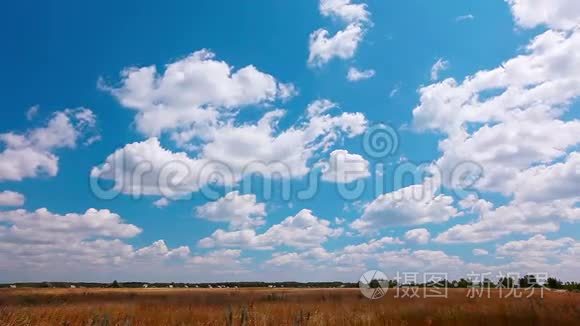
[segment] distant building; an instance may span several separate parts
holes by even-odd
[[[169,285],[168,288],[173,288],[174,286],[173,285]]]
[[[149,286],[149,284],[143,284],[143,288],[148,288]]]
[[[14,285],[10,285],[10,288],[15,288],[18,286]]]
[[[74,285],[70,285],[70,288],[76,288],[76,286]]]

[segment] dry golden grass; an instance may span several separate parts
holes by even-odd
[[[372,301],[362,297],[357,289],[2,289],[0,293],[0,326],[21,325],[338,325],[535,325],[540,324],[563,325],[580,325],[580,294],[546,292],[542,300],[538,295],[531,298],[500,298],[498,293],[492,291],[491,297],[471,299],[466,296],[468,290],[458,289],[449,290],[448,298],[402,299],[392,297],[395,291],[391,288],[384,298]]]

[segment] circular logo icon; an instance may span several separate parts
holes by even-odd
[[[371,270],[366,272],[360,277],[359,282],[359,289],[363,295],[369,299],[375,300],[384,297],[388,289],[388,278],[383,272],[375,270]]]
[[[391,126],[383,124],[379,124],[367,129],[363,137],[363,149],[365,153],[375,159],[382,159],[394,154],[398,150],[399,144],[399,136],[396,130]]]

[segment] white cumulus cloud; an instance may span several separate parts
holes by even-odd
[[[205,204],[196,208],[196,215],[201,218],[211,221],[218,222],[228,222],[231,230],[252,228],[263,224],[266,213],[265,204],[256,202],[256,195],[250,194],[241,195],[238,191],[232,191],[216,201]]]
[[[369,20],[370,13],[367,9],[367,5],[363,3],[357,4],[351,3],[351,0],[320,0],[319,8],[320,12],[323,16],[332,17],[338,18],[347,23],[360,22],[364,22]]]
[[[427,229],[423,228],[418,228],[420,229],[415,229],[407,231],[405,234],[405,239],[408,241],[414,242],[420,244],[425,244],[429,242],[431,234],[430,233]]]
[[[309,48],[310,53],[308,60],[308,64],[312,66],[322,66],[334,58],[347,59],[352,58],[355,54],[360,42],[362,41],[365,30],[360,24],[354,23],[348,25],[344,30],[340,30],[334,35],[330,35],[329,31],[325,29],[319,29],[315,31],[310,35]]]
[[[91,110],[84,108],[77,108],[55,112],[45,127],[34,128],[22,133],[11,132],[0,134],[0,144],[4,144],[4,148],[0,153],[0,181],[20,181],[26,178],[31,178],[44,175],[55,176],[58,172],[58,157],[53,151],[63,148],[74,148],[86,138],[95,139],[94,130],[96,123],[96,118]]]
[[[0,206],[9,206],[16,207],[21,206],[24,204],[25,200],[25,196],[20,193],[12,191],[3,191],[1,192],[0,193]]]
[[[363,70],[359,70],[354,67],[350,67],[347,74],[347,79],[350,81],[354,82],[371,78],[375,75],[375,71],[373,69]]]
[[[438,193],[439,182],[429,177],[421,184],[411,186],[399,189],[393,192],[381,195],[365,207],[362,216],[358,219],[351,223],[351,227],[362,232],[369,232],[390,226],[407,225],[418,225],[432,223],[439,223],[444,222],[458,215],[458,211],[453,205],[454,201],[452,197]]]
[[[336,150],[330,153],[329,161],[320,163],[324,167],[322,176],[322,180],[338,183],[350,183],[357,180],[366,178],[370,176],[369,167],[369,162],[360,155],[350,153],[346,150]]]

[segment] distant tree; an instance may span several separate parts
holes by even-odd
[[[374,279],[369,283],[369,287],[375,289],[375,288],[379,288],[381,287],[380,282],[379,280],[375,279]]]
[[[561,281],[551,277],[547,279],[546,287],[553,289],[562,289],[563,287],[563,285]]]
[[[515,281],[513,278],[509,277],[503,277],[499,280],[498,284],[505,288],[513,288],[515,285]]]
[[[538,286],[537,280],[534,274],[529,274],[519,279],[519,284],[520,288],[528,288]]]
[[[491,288],[495,285],[494,284],[490,279],[486,278],[481,283],[481,287],[487,288]]]
[[[463,278],[461,278],[457,283],[459,288],[467,288],[471,286],[472,284],[471,282]]]
[[[114,280],[112,284],[111,285],[112,288],[120,288],[120,286],[118,282],[116,281],[118,280]]]

